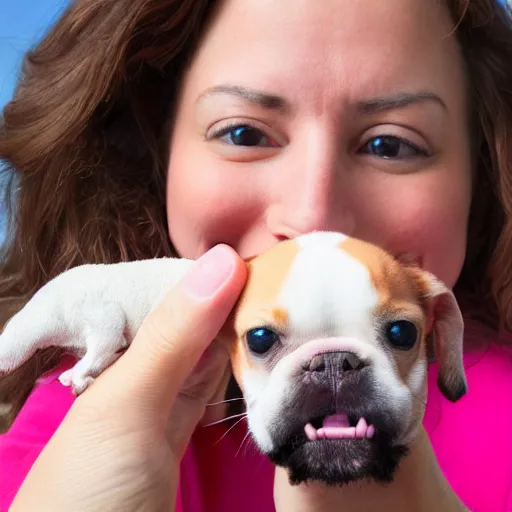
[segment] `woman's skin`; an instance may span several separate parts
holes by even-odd
[[[322,0],[294,0],[292,9],[288,1],[264,0],[227,0],[222,4],[184,78],[172,134],[168,184],[168,223],[173,244],[183,257],[197,258],[220,242],[230,245],[243,259],[261,253],[280,240],[314,230],[337,230],[378,244],[397,255],[408,254],[452,287],[462,268],[471,195],[470,146],[463,65],[447,10],[441,2],[418,0]],[[223,323],[245,280],[240,260],[231,253],[224,255],[236,268],[214,297],[200,301],[190,299],[179,286],[145,325],[126,354],[79,398],[34,466],[16,500],[13,510],[144,510],[170,510],[175,496],[178,463],[192,432],[223,375],[226,354],[201,377],[202,387],[183,393],[182,381]],[[203,325],[201,332],[191,332],[191,326]]]

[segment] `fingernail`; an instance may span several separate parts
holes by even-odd
[[[234,270],[234,259],[228,248],[222,245],[218,245],[206,253],[197,260],[183,280],[183,289],[190,295],[197,299],[203,300],[212,297],[219,290],[220,290],[226,281],[232,274]]]

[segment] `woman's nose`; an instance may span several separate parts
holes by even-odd
[[[301,166],[286,174],[287,179],[282,182],[280,189],[274,195],[274,201],[267,210],[267,227],[276,238],[292,238],[313,231],[338,231],[352,236],[355,229],[355,220],[350,189],[340,164],[339,159],[325,151],[325,155],[314,158],[304,159]]]

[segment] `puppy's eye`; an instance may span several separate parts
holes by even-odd
[[[389,342],[391,344],[398,349],[407,350],[411,349],[416,343],[418,332],[416,326],[412,322],[404,320],[390,322],[386,327],[386,335]]]
[[[258,327],[247,332],[246,337],[247,343],[250,350],[255,353],[260,355],[265,353],[269,351],[272,347],[279,339],[279,335],[270,329],[262,327]]]

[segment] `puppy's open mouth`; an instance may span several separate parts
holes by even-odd
[[[375,433],[375,427],[367,422],[364,417],[357,418],[354,416],[341,413],[315,418],[304,427],[304,430],[308,440],[313,441],[321,439],[369,439],[373,437]]]

